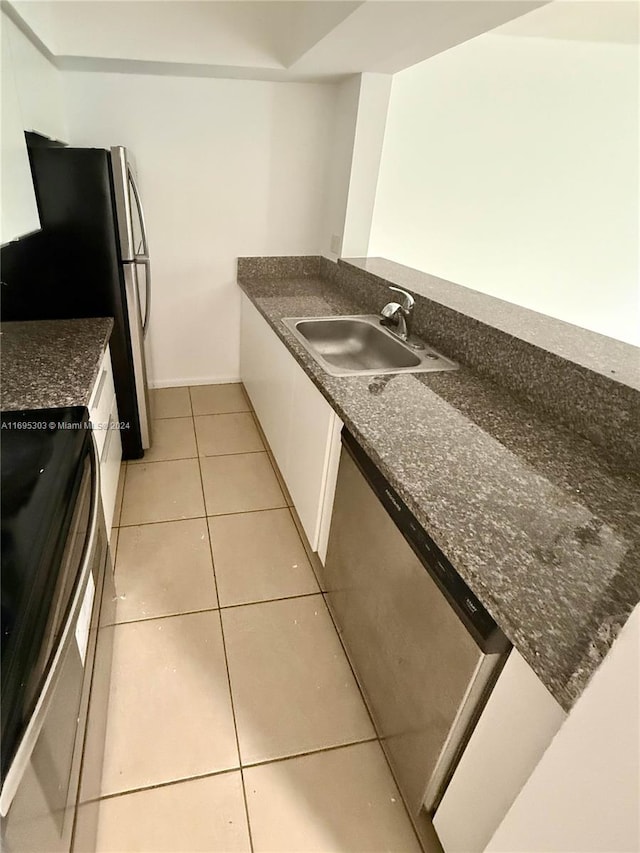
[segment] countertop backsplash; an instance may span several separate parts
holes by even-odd
[[[320,275],[331,279],[375,314],[390,298],[389,283],[402,287],[415,294],[414,331],[445,354],[491,380],[599,446],[611,459],[640,472],[640,350],[630,345],[383,259],[350,259],[336,263],[321,258]]]

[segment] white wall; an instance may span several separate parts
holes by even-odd
[[[2,31],[2,86],[0,127],[2,135],[0,150],[1,217],[0,232],[0,243],[4,243],[39,229],[40,225],[25,139],[24,130],[36,130],[46,135],[62,139],[67,135],[59,71],[32,44],[3,11],[0,15],[0,27]]]
[[[329,151],[329,172],[323,254],[336,260],[340,256],[361,256],[367,254],[373,216],[377,183],[381,160],[385,126],[392,79],[390,74],[364,73],[351,76],[336,86],[337,93],[332,136]]]
[[[348,188],[348,197],[345,218],[345,226],[342,244],[342,255],[354,257],[367,256],[375,206],[377,182],[380,168],[392,79],[391,75],[370,73],[361,74],[352,162]]]
[[[487,853],[614,853],[636,853],[640,848],[640,605],[638,605],[616,641],[496,832],[486,849]]]
[[[12,60],[18,93],[23,129],[34,130],[44,135],[63,141],[67,139],[67,123],[65,114],[60,72],[55,67],[27,38],[12,21],[3,14],[3,28],[6,27],[10,41]]]
[[[322,253],[335,260],[342,254],[342,241],[345,228],[347,206],[356,130],[361,75],[353,75],[336,86],[336,99],[332,135],[329,150],[329,159],[330,165],[327,188],[325,239]]]
[[[619,339],[640,344],[640,304],[638,223],[639,69],[637,41],[638,5],[633,3],[558,2],[394,75],[369,254],[382,256]]]
[[[24,135],[10,36],[11,23],[4,13],[0,13],[1,40],[0,109],[0,126],[2,134],[0,152],[0,244],[4,244],[26,234],[39,229],[40,225]]]
[[[72,144],[84,146],[125,145],[135,153],[146,214],[153,268],[153,301],[149,346],[151,382],[158,385],[238,380],[239,296],[235,283],[236,257],[244,255],[319,254],[324,240],[328,148],[335,108],[335,85],[257,82],[253,81],[71,72],[63,74]]]

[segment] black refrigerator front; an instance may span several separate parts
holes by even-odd
[[[122,431],[123,459],[141,458],[150,444],[148,395],[144,348],[144,329],[148,315],[148,290],[143,301],[139,293],[140,265],[148,272],[146,237],[140,239],[143,252],[130,259],[123,259],[121,236],[128,229],[135,234],[132,223],[122,222],[122,194],[131,201],[130,170],[124,149],[103,150],[50,146],[28,135],[30,159],[42,231],[2,247],[2,316],[4,321],[113,316],[114,328],[110,342],[115,388]]]

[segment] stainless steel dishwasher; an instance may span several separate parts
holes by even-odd
[[[324,591],[407,808],[423,840],[425,828],[438,805],[488,695],[510,649],[509,641],[396,493],[345,428],[323,584]]]

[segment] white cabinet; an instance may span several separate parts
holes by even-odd
[[[283,477],[311,547],[324,559],[337,472],[336,460],[339,455],[339,437],[342,424],[331,407],[252,303],[243,294],[242,311],[240,368],[241,377]]]
[[[335,485],[327,482],[332,447],[337,444],[339,453],[341,422],[324,398],[298,364],[290,356],[292,363],[293,390],[288,448],[284,476],[292,499],[313,550],[319,552],[323,563],[325,555],[320,546],[320,533],[324,521],[330,521]]]
[[[640,678],[640,603],[634,611],[578,700],[487,847],[487,853],[528,853],[532,851],[563,853],[578,851],[609,853],[613,851],[640,851],[640,730],[639,726]]]
[[[293,357],[249,300],[243,294],[242,301],[240,371],[242,379],[273,453],[284,476],[284,471],[290,433],[293,393],[292,369],[295,364]]]
[[[566,713],[515,649],[511,653],[478,722],[434,817],[433,824],[446,853],[480,853],[485,847],[566,718]]]
[[[92,426],[100,460],[101,496],[107,532],[110,535],[113,518],[122,453],[119,419],[113,379],[110,349],[107,347],[89,403],[89,415]]]
[[[1,124],[2,130],[0,156],[1,211],[0,226],[0,244],[4,244],[26,234],[39,230],[40,224],[31,174],[12,59],[12,50],[7,25],[8,21],[3,12],[2,17],[1,84]]]

